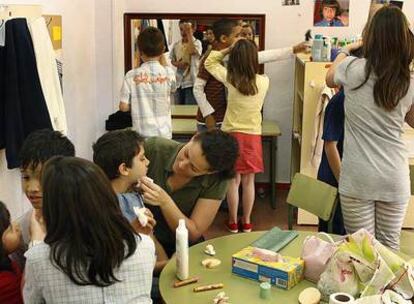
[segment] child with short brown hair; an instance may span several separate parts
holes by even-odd
[[[176,90],[176,83],[175,74],[172,68],[167,65],[163,54],[165,50],[164,41],[164,37],[161,31],[154,27],[148,27],[139,34],[138,39],[138,47],[141,58],[143,62],[140,67],[130,70],[125,76],[123,85],[121,91],[119,109],[124,112],[131,111],[133,128],[144,137],[161,136],[167,138],[172,138],[171,105],[170,94]]]

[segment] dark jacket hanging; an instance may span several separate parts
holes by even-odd
[[[3,68],[0,72],[5,75],[3,81],[0,85],[0,98],[4,105],[4,136],[5,140],[7,164],[10,170],[19,166],[18,154],[25,138],[34,130],[46,128],[52,129],[52,125],[50,119],[46,103],[42,91],[37,69],[35,56],[32,42],[26,19],[20,18],[6,21],[6,44],[2,55],[5,62]]]

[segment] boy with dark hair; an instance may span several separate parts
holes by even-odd
[[[19,157],[23,191],[34,208],[28,211],[15,221],[11,225],[7,231],[3,234],[3,244],[8,252],[15,252],[11,257],[17,261],[23,267],[25,259],[23,255],[30,243],[30,234],[29,230],[32,213],[35,212],[36,218],[42,219],[42,201],[43,195],[40,182],[40,173],[43,166],[46,161],[55,156],[75,156],[75,148],[71,141],[60,132],[47,129],[43,129],[35,131],[28,135],[22,146]]]
[[[139,34],[138,39],[138,49],[143,62],[140,67],[129,71],[125,76],[123,85],[121,91],[121,95],[119,109],[124,112],[131,111],[133,128],[144,137],[159,136],[170,138],[172,137],[171,105],[170,98],[170,94],[176,90],[176,83],[175,74],[172,68],[167,65],[163,54],[165,50],[164,37],[160,30],[154,27],[148,27]]]
[[[144,227],[139,220],[135,211],[136,208],[144,208],[144,204],[142,196],[133,189],[139,184],[141,179],[146,177],[149,160],[145,157],[144,140],[138,133],[132,130],[125,129],[108,132],[101,136],[93,146],[93,160],[104,172],[110,180],[114,191],[117,195],[121,210],[125,218],[127,218],[137,233],[151,234],[155,223],[152,213],[147,209],[144,211],[148,219],[148,224]],[[160,271],[168,260],[167,256],[158,242],[153,238],[156,245],[157,257],[156,271]]]
[[[177,81],[176,103],[190,105],[196,103],[193,93],[193,86],[198,72],[199,62],[202,52],[202,42],[194,37],[195,27],[194,21],[186,20],[180,20],[179,25],[181,37],[179,41],[175,42],[171,50],[170,55],[171,62],[177,69],[176,75]]]
[[[338,185],[343,148],[344,134],[344,122],[345,118],[344,109],[344,104],[345,96],[342,88],[339,92],[332,97],[327,106],[325,112],[322,138],[324,141],[324,148],[317,176],[318,180],[320,180],[335,187],[338,187]],[[335,209],[333,224],[333,233],[343,235],[346,233],[345,231],[342,213],[340,203],[338,202]],[[328,232],[328,222],[319,219],[319,231]]]
[[[226,91],[224,85],[213,77],[205,68],[204,63],[209,54],[206,53],[200,64],[198,74],[195,82],[193,91],[198,105],[197,120],[197,125],[198,131],[202,131],[208,129],[220,128],[223,120],[227,105]],[[212,45],[212,50],[216,50],[219,51],[231,45],[240,35],[241,27],[236,20],[228,19],[222,19],[215,22],[212,28],[215,39]]]
[[[145,156],[143,147],[144,139],[136,132],[132,130],[115,130],[102,135],[93,146],[93,160],[104,172],[110,180],[113,188],[118,197],[122,213],[131,223],[135,227],[137,216],[133,207],[142,208],[144,207],[142,198],[139,194],[133,191],[133,189],[142,177],[146,176],[147,168],[149,161]]]
[[[211,44],[212,45],[215,40],[215,38],[212,26],[207,26],[205,30],[205,36],[206,40],[210,47]]]

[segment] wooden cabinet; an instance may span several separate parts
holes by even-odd
[[[330,63],[324,62],[311,62],[308,56],[300,54],[296,57],[295,70],[295,83],[294,94],[293,117],[292,149],[291,166],[291,177],[293,178],[294,174],[298,172],[317,178],[317,169],[311,164],[312,146],[312,139],[314,132],[316,108],[322,90],[325,84],[325,78],[327,70],[329,69]],[[406,141],[410,151],[410,165],[414,165],[414,130],[407,126],[405,130],[404,138]],[[314,225],[318,223],[318,218],[303,210],[298,210],[298,224],[309,225]],[[414,228],[414,197],[412,195],[403,227],[408,228]]]
[[[412,194],[407,211],[407,212],[404,223],[403,224],[403,228],[414,228],[414,190],[413,192],[414,177],[414,129],[406,125],[404,129],[404,133],[403,137],[407,145],[409,152],[409,157],[410,171],[412,171],[411,176],[411,194]]]
[[[291,166],[291,177],[293,178],[294,174],[298,172],[305,174],[312,177],[316,177],[318,168],[312,167],[311,159],[312,139],[314,132],[315,116],[317,105],[320,95],[325,83],[325,76],[330,64],[326,62],[311,62],[308,56],[300,54],[296,57],[295,70],[295,83],[294,94],[293,117],[292,149]],[[303,210],[298,210],[298,224],[317,224],[317,218],[311,214]]]

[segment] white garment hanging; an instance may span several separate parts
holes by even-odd
[[[5,24],[6,20],[0,19],[0,47],[4,47],[5,45]]]
[[[318,170],[321,161],[324,144],[324,142],[322,138],[323,132],[324,119],[326,107],[328,103],[335,93],[335,90],[325,85],[322,90],[318,102],[316,109],[315,116],[314,130],[312,139],[311,152],[311,163],[312,167]]]
[[[39,77],[44,97],[46,102],[53,128],[53,129],[61,132],[66,135],[67,133],[67,123],[62,93],[58,73],[55,51],[54,51],[44,18],[41,17],[33,20],[28,20],[28,26],[32,38],[38,72]]]

